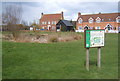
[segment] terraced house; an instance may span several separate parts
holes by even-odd
[[[112,30],[117,31],[115,30],[120,30],[120,16],[119,15],[120,13],[103,13],[93,14],[85,15],[81,15],[81,13],[78,13],[78,18],[76,24],[76,30],[81,31],[85,30],[86,29],[105,29],[105,31],[109,31]]]
[[[40,24],[40,29],[51,31],[56,31],[56,24],[57,24],[59,20],[63,20],[64,19],[63,12],[55,14],[45,14],[41,13]]]

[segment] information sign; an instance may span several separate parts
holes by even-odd
[[[85,48],[96,47],[100,47],[104,46],[104,35],[105,31],[103,30],[85,30]]]

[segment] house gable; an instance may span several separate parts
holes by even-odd
[[[80,17],[78,20],[78,23],[82,23],[83,21],[82,17],[81,19]]]

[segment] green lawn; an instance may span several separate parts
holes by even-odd
[[[2,63],[3,69],[2,78],[5,79],[117,79],[118,77],[118,34],[106,34],[105,43],[105,48],[104,46],[101,50],[102,54],[101,58],[102,62],[101,61],[102,66],[101,69],[98,69],[96,65],[97,55],[97,48],[91,48],[90,51],[90,60],[91,64],[90,67],[90,71],[87,71],[84,65],[85,64],[86,50],[84,47],[84,41],[83,39],[78,41],[67,42],[57,43],[42,44],[36,43],[23,43],[7,42],[3,41],[3,45],[2,49],[3,53],[2,57],[3,61],[3,65]]]
[[[2,80],[2,32],[0,30],[0,80]]]

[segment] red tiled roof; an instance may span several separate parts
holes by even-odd
[[[62,14],[43,14],[43,16],[41,18],[42,21],[49,21],[54,20],[58,20],[62,19]]]
[[[78,19],[81,18],[83,19],[83,22],[88,22],[88,20],[91,16],[94,20],[95,21],[97,17],[101,17],[99,18],[104,19],[103,22],[110,21],[108,22],[112,21],[116,21],[116,19],[119,15],[120,13],[100,13],[98,14],[94,14],[84,15],[80,15],[78,18]]]

